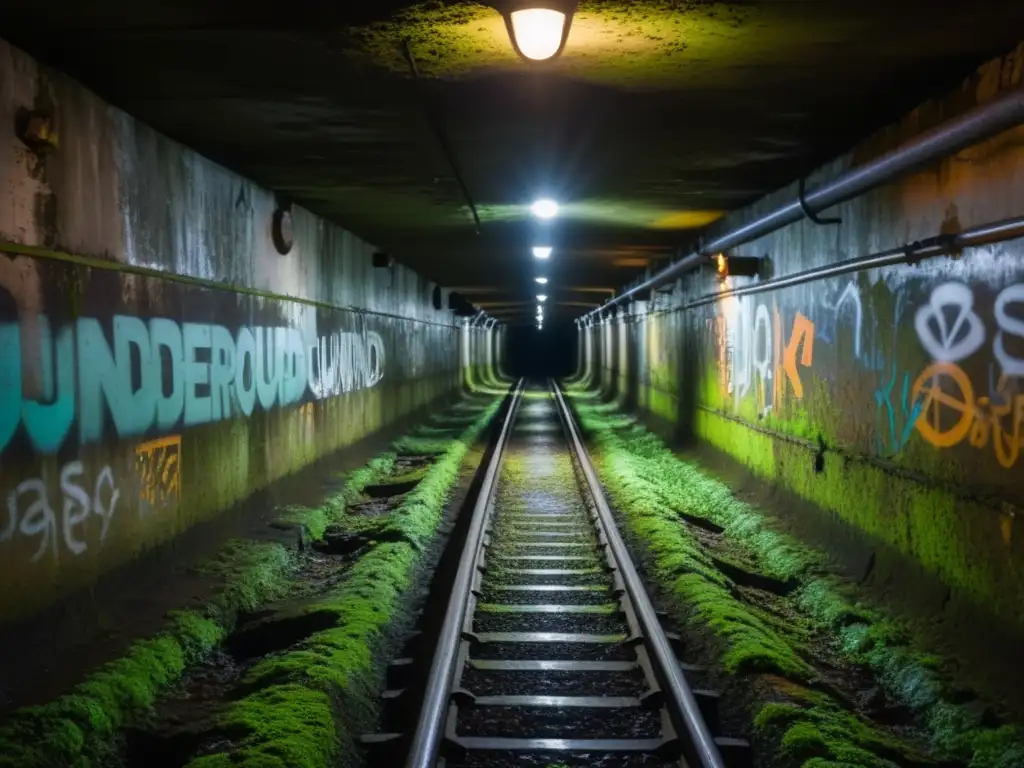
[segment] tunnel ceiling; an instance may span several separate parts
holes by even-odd
[[[534,68],[515,57],[498,12],[477,3],[380,0],[183,2],[179,0],[5,0],[0,9],[1,34],[44,61],[77,77],[115,104],[184,143],[346,227],[432,279],[463,291],[473,302],[508,320],[531,310],[537,266],[528,249],[538,235],[527,204],[542,192],[563,202],[563,213],[551,229],[555,255],[544,268],[552,303],[573,316],[670,254],[717,217],[795,178],[969,73],[976,64],[1015,45],[1024,21],[1024,4],[995,0],[889,2],[837,0],[717,3],[658,0],[583,0],[562,58]],[[441,124],[481,221],[478,235],[455,173],[431,128],[431,112]],[[406,39],[421,76],[414,79],[401,47]]]

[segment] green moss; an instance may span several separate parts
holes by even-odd
[[[736,676],[768,675],[776,689],[804,691],[798,704],[769,704],[757,715],[760,727],[774,729],[778,746],[796,765],[817,759],[819,765],[889,766],[889,758],[913,753],[911,748],[861,720],[823,694],[815,694],[802,686],[817,680],[818,672],[804,659],[800,643],[802,629],[736,597],[735,587],[705,552],[703,546],[680,520],[680,515],[707,520],[724,528],[725,540],[756,560],[759,571],[783,579],[803,577],[820,559],[781,534],[767,528],[759,512],[734,498],[727,487],[674,456],[661,441],[638,426],[618,427],[613,411],[576,401],[576,410],[583,426],[596,444],[602,479],[630,534],[651,554],[657,581],[677,598],[672,602],[698,627],[711,629],[722,645],[721,661],[726,671]],[[803,589],[796,600],[838,623],[855,621],[862,615],[821,584]]]
[[[895,622],[849,599],[835,579],[806,578],[821,557],[785,535],[766,529],[760,512],[735,499],[725,485],[705,476],[697,466],[677,460],[661,442],[638,426],[615,431],[613,409],[595,407],[576,401],[581,420],[599,446],[605,478],[617,501],[632,511],[630,526],[655,554],[661,580],[674,571],[683,573],[672,582],[675,592],[696,605],[696,613],[726,639],[725,663],[733,672],[779,670],[792,679],[809,676],[809,669],[782,639],[771,622],[744,607],[737,610],[725,582],[694,543],[676,543],[672,537],[679,524],[664,516],[665,507],[721,524],[729,541],[756,559],[760,570],[780,578],[804,578],[794,604],[819,627],[834,630],[840,639],[839,650],[847,660],[870,667],[890,698],[914,709],[938,750],[975,766],[1010,766],[1024,753],[1024,732],[1015,727],[987,728],[964,707],[952,704],[941,659],[912,648],[911,633]],[[781,447],[769,438],[715,415],[731,453],[743,452],[747,465],[779,466],[776,454]],[[817,743],[817,765],[875,765],[857,752],[845,752],[832,744],[825,749]],[[811,716],[811,726],[797,731],[787,743],[792,748],[813,746],[809,731],[819,726],[820,713]],[[923,493],[919,507],[944,515],[943,494]],[[845,510],[859,503],[856,493],[840,501]],[[851,725],[845,721],[834,733],[849,736]],[[637,524],[637,518],[659,518],[662,522]],[[841,470],[826,461],[826,473]]]
[[[249,611],[286,593],[294,564],[292,551],[277,543],[231,540],[200,571],[219,580],[222,586],[202,611],[172,612],[167,629],[154,637],[134,643],[122,658],[103,666],[65,695],[46,705],[18,710],[0,732],[0,766],[43,768],[66,765],[86,768],[115,760],[122,725],[152,707],[158,695],[223,640],[240,611]],[[315,702],[328,700],[282,690],[272,695],[267,689],[229,708],[221,726],[231,733],[245,733],[236,756],[253,766],[301,766],[326,763],[307,762],[320,754],[316,745],[280,741],[292,726],[305,721]],[[385,546],[375,548],[378,558],[353,568],[349,583],[361,597],[316,606],[310,610],[334,610],[345,622],[358,616],[375,617],[385,604],[380,591],[402,580],[395,574],[408,572],[408,564],[390,562]],[[348,475],[343,489],[316,508],[287,507],[281,517],[321,535],[326,526],[339,520],[347,503],[358,498],[364,486],[392,472],[397,453],[389,451]],[[498,405],[492,401],[459,441],[444,440],[440,477],[418,497],[423,508],[443,504],[446,497],[439,486],[452,483],[468,441],[475,440]],[[350,638],[348,623],[343,633],[333,637],[324,633],[317,649],[332,647],[350,661],[335,668],[343,670],[368,667],[368,661],[355,646],[367,641]],[[205,768],[223,764],[224,755],[203,757]],[[314,733],[318,745],[336,738],[326,731]],[[333,719],[324,721],[333,734]],[[325,667],[321,667],[322,679],[329,677]],[[370,588],[379,579],[379,589]],[[311,665],[306,673],[317,673]]]
[[[426,470],[421,481],[386,520],[385,527],[403,533],[402,540],[377,544],[353,564],[345,579],[332,593],[302,607],[302,612],[333,616],[333,626],[316,633],[285,652],[264,658],[249,671],[243,685],[254,692],[231,705],[220,717],[216,727],[232,738],[217,753],[194,759],[186,768],[218,768],[222,766],[324,768],[349,761],[356,751],[356,734],[372,724],[374,697],[379,671],[375,666],[375,654],[387,625],[393,620],[412,581],[413,571],[423,545],[435,532],[465,455],[497,410],[499,402],[492,402],[457,440],[450,441],[440,458]]]
[[[449,441],[444,439],[432,438],[425,438],[410,436],[406,436],[396,441],[392,446],[397,454],[402,456],[425,455],[431,455],[443,453],[449,445]]]
[[[777,745],[784,755],[791,758],[799,765],[806,766],[817,760],[816,765],[849,765],[881,768],[923,760],[922,756],[907,744],[859,717],[837,706],[824,694],[805,689],[791,687],[786,691],[794,701],[764,704],[755,717],[754,724],[760,738]]]
[[[213,620],[192,612],[181,612],[171,616],[171,626],[157,637],[134,643],[123,657],[102,667],[69,693],[49,704],[18,710],[0,733],[0,765],[24,768],[65,765],[87,766],[115,752],[117,731],[131,715],[151,706],[162,689],[181,675],[186,666],[199,660],[222,639],[225,630]]]
[[[0,764],[29,768],[66,765],[87,766],[116,752],[120,727],[132,717],[150,708],[161,691],[178,679],[188,665],[198,662],[225,636],[239,611],[248,610],[283,593],[292,562],[287,550],[275,544],[234,541],[227,545],[205,570],[223,580],[221,588],[203,612],[187,611],[170,613],[168,628],[154,637],[134,643],[122,657],[103,666],[69,692],[49,704],[18,710],[0,733]],[[48,734],[44,741],[39,734]]]
[[[188,764],[190,768],[228,768],[232,766],[245,766],[249,768],[321,768],[330,764],[339,747],[335,724],[336,716],[327,693],[292,684],[270,687],[231,705],[228,711],[220,720],[219,728],[238,745],[232,755],[221,753],[199,757]]]

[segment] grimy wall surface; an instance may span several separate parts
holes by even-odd
[[[0,41],[0,173],[5,185],[0,200],[0,621],[11,621],[41,608],[58,596],[89,585],[101,574],[230,506],[271,482],[459,389],[462,333],[451,312],[434,309],[431,284],[400,266],[373,268],[371,245],[299,208],[293,209],[294,246],[283,256],[272,242],[274,195],[154,132],[59,73],[47,70],[25,54]],[[36,152],[14,132],[33,112],[51,116],[57,138],[46,152]]]
[[[630,307],[628,313],[582,333],[584,366],[608,389],[684,436],[693,434],[736,458],[747,467],[884,543],[951,587],[947,602],[975,606],[1024,631],[1024,531],[1016,521],[1024,504],[1024,459],[1021,455],[1024,393],[1024,239],[967,249],[959,254],[694,305],[697,299],[725,288],[754,284],[762,278],[730,277],[724,287],[711,268]],[[843,220],[823,227],[807,220],[737,249],[730,256],[768,257],[770,277],[779,277],[1024,214],[1024,128],[1018,128],[938,162],[916,174],[826,212]],[[1009,89],[1022,87],[1024,47],[983,67],[955,92],[927,104],[808,178],[809,188]],[[796,183],[715,224],[713,235],[723,233],[795,198]]]

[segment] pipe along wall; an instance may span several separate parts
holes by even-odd
[[[273,228],[279,205],[272,193],[206,160],[113,108],[67,77],[43,68],[30,57],[0,40],[0,123],[9,134],[0,144],[0,176],[8,180],[0,213],[0,620],[9,623],[36,613],[59,597],[87,590],[98,578],[228,509],[270,483],[485,379],[495,365],[495,329],[472,327],[432,303],[433,285],[402,266],[372,267],[373,246],[297,207],[291,209],[294,245],[285,253],[275,246]]]
[[[820,225],[805,219],[726,254],[762,258],[761,275],[721,277],[711,264],[579,330],[579,373],[667,434],[723,453],[791,499],[789,523],[810,536],[823,536],[830,551],[862,578],[943,617],[945,631],[977,636],[972,642],[1024,637],[1024,540],[1017,520],[1024,505],[1024,460],[1021,449],[1024,403],[1024,239],[1002,240],[938,257],[692,305],[707,294],[785,276],[1024,214],[1024,128],[1016,127],[826,212],[842,222]],[[954,93],[919,106],[905,118],[811,175],[808,189],[872,159],[920,133],[1022,85],[1024,47],[987,64]],[[796,183],[713,225],[708,241],[766,214],[797,195]],[[978,617],[998,627],[998,632],[979,632]]]

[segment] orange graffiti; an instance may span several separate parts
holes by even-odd
[[[813,351],[815,327],[813,322],[798,311],[794,321],[789,343],[785,347],[782,366],[793,388],[795,396],[799,398],[803,398],[803,388],[797,366],[797,350],[801,348],[800,364],[805,367],[811,366],[813,359]]]
[[[136,472],[139,482],[139,499],[146,502],[153,507],[162,507],[180,498],[180,473],[181,435],[173,435],[138,444],[135,449],[136,457]]]
[[[921,411],[916,422],[916,427],[924,439],[936,447],[942,448],[951,447],[961,442],[970,430],[974,414],[973,402],[974,398],[973,388],[969,378],[955,363],[938,362],[926,368],[915,381],[912,389],[916,400],[920,395]],[[942,385],[947,379],[954,392],[949,394]]]
[[[940,362],[927,367],[914,383],[913,392],[923,405],[915,425],[924,439],[937,448],[953,447],[967,438],[972,447],[983,449],[991,442],[996,459],[1003,468],[1011,468],[1019,459],[1021,447],[1021,426],[1024,421],[1024,395],[1011,396],[1006,392],[1001,403],[993,403],[989,397],[982,396],[975,399],[972,383],[966,373],[954,363]],[[1000,390],[1006,382],[1000,379]],[[1008,416],[1012,423],[1007,425],[1005,420]]]

